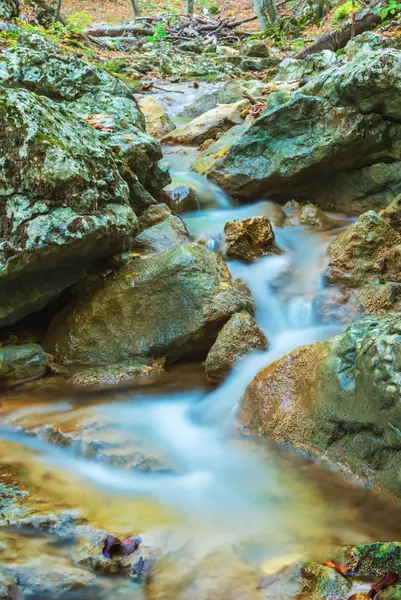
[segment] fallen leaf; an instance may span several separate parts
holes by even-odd
[[[331,560],[328,560],[323,563],[324,566],[327,566],[332,568],[339,573],[343,574],[344,575],[348,573],[349,571],[347,567],[339,565],[339,564]]]
[[[381,577],[372,584],[371,588],[368,593],[368,598],[373,598],[381,591],[389,586],[395,584],[398,580],[397,574],[392,572],[388,572]]]

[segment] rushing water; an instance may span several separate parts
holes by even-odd
[[[89,516],[95,503],[83,495],[74,496],[74,486],[95,486],[96,494],[117,513],[125,507],[124,530],[129,522],[146,537],[158,533],[169,547],[179,547],[189,542],[198,555],[234,545],[248,558],[260,563],[282,556],[307,555],[326,558],[332,544],[367,540],[378,530],[353,508],[365,497],[363,490],[349,494],[349,502],[336,474],[328,476],[330,494],[321,485],[323,471],[305,470],[302,459],[291,459],[241,436],[236,420],[237,410],[247,386],[260,369],[299,346],[328,338],[341,331],[341,325],[319,323],[314,302],[323,289],[321,276],[329,235],[293,226],[276,229],[277,242],[284,250],[283,255],[263,258],[251,265],[229,262],[230,273],[245,280],[251,289],[257,305],[256,320],[270,341],[268,351],[246,357],[219,388],[209,391],[196,379],[191,387],[187,382],[180,388],[160,385],[86,403],[78,398],[69,398],[53,403],[42,402],[16,409],[11,399],[0,431],[9,448],[20,449],[25,464],[38,465],[73,478],[67,493],[71,505],[81,503]],[[69,429],[69,418],[74,427],[84,420],[102,424],[121,441],[161,461],[165,469],[151,473],[131,472],[93,456],[89,460],[72,447],[60,448],[14,428],[37,430],[38,425],[51,424]],[[169,156],[174,181],[184,181],[196,187],[203,199],[198,212],[183,216],[192,235],[206,237],[209,248],[218,249],[221,244],[224,222],[265,213],[270,208],[266,202],[234,208],[224,193],[202,177],[182,171],[182,158],[174,159]],[[161,512],[157,518],[144,517],[143,505],[132,503],[133,498],[157,506]],[[107,526],[118,528],[119,514],[107,515]],[[68,485],[57,480],[61,490]],[[98,524],[104,511],[98,510]],[[94,431],[101,437],[102,426]],[[338,511],[334,520],[332,515],[337,505]]]

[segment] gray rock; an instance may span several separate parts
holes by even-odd
[[[51,351],[58,362],[95,363],[115,363],[138,356],[166,356],[173,359],[204,356],[212,345],[219,331],[232,314],[245,310],[253,312],[253,304],[247,287],[231,278],[225,263],[214,254],[199,244],[176,246],[162,254],[136,258],[128,265],[107,279],[102,286],[89,297],[82,297],[57,317],[46,336],[44,347]]]
[[[37,344],[14,345],[10,345],[0,348],[0,386],[4,388],[35,378],[40,377],[46,373],[49,363],[48,357],[42,348]]]
[[[182,220],[176,216],[172,216],[145,230],[136,237],[132,248],[140,252],[151,253],[161,253],[179,244],[186,244],[191,241],[186,227]]]

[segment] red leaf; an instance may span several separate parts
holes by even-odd
[[[381,577],[373,583],[371,588],[368,594],[368,598],[373,598],[381,591],[387,587],[394,584],[398,581],[398,577],[396,573],[388,572]]]
[[[349,572],[348,568],[344,566],[342,566],[335,562],[331,560],[328,560],[323,563],[324,565],[332,568],[339,573],[345,575]]]

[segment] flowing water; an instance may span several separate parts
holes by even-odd
[[[335,545],[389,538],[395,534],[394,520],[389,508],[367,490],[344,482],[342,477],[304,459],[258,443],[245,436],[236,420],[237,410],[247,386],[260,369],[288,353],[291,349],[336,335],[344,328],[339,322],[322,323],[319,318],[317,299],[325,292],[322,277],[326,247],[334,233],[321,233],[289,224],[275,229],[278,244],[284,249],[283,255],[263,258],[251,265],[229,261],[230,273],[245,280],[251,289],[257,305],[256,319],[271,343],[266,352],[252,355],[243,361],[219,388],[209,389],[198,365],[175,365],[161,380],[110,393],[68,396],[61,390],[17,391],[4,399],[1,405],[3,446],[0,451],[0,473],[4,481],[14,481],[40,499],[32,505],[35,512],[70,508],[79,509],[89,523],[118,535],[140,533],[146,542],[163,550],[185,549],[189,556],[199,559],[211,552],[235,548],[242,560],[274,570],[300,556],[310,556],[318,560],[327,560]],[[166,153],[174,181],[185,181],[201,192],[200,211],[183,216],[192,235],[206,239],[209,249],[218,250],[222,243],[224,222],[270,212],[273,206],[265,200],[248,206],[234,207],[224,192],[202,177],[188,172],[188,165],[194,152],[171,147]],[[125,469],[125,458],[135,452],[154,461],[154,472]],[[38,552],[38,546],[19,543],[16,537],[14,542],[21,553]],[[49,430],[58,432],[58,443],[42,434]],[[72,435],[76,443],[61,443],[59,437]],[[339,229],[345,224],[341,215]]]

